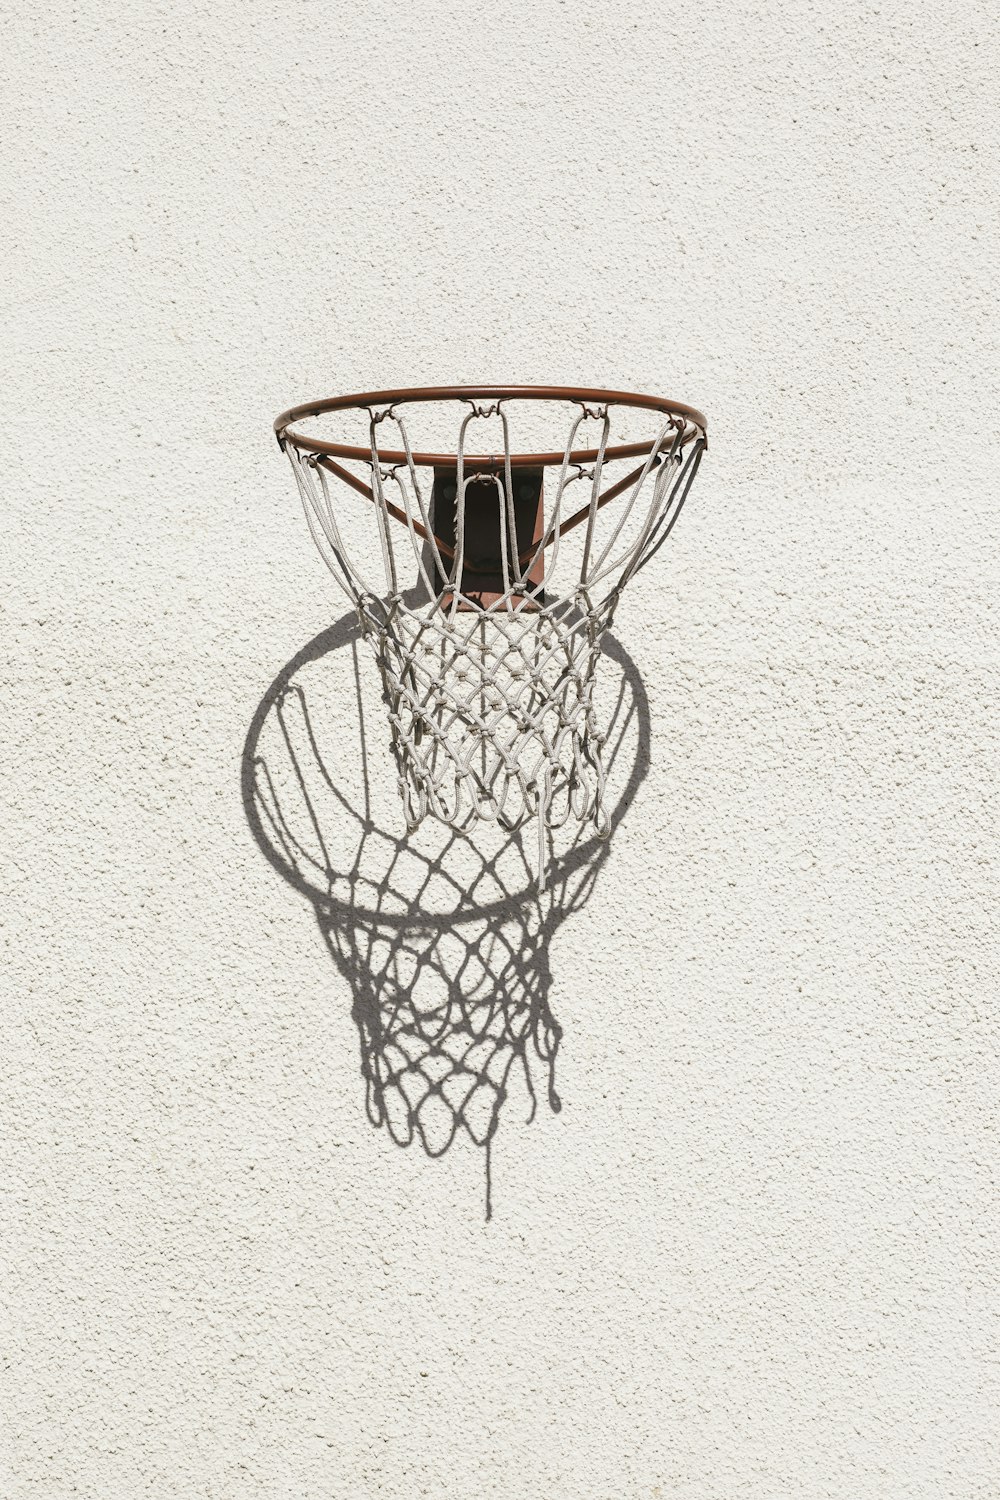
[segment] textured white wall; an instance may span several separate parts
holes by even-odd
[[[991,6],[845,2],[643,8],[616,0],[476,5],[57,3],[6,19],[5,178],[5,614],[12,643],[3,717],[13,812],[5,888],[3,1486],[9,1497],[628,1500],[978,1500],[1000,1494],[996,1427],[996,1055],[997,359],[993,293],[998,160],[989,82],[1000,62]],[[290,400],[383,384],[504,379],[601,383],[660,391],[707,411],[712,447],[679,528],[622,608],[618,634],[649,691],[649,765],[586,901],[553,925],[543,994],[564,1033],[555,1071],[561,1114],[512,1094],[493,1147],[494,1220],[483,1217],[483,1154],[465,1139],[434,1161],[366,1120],[349,967],[327,946],[308,898],[267,863],[243,815],[239,771],[245,736],[268,685],[344,608],[312,547],[268,423]],[[309,665],[339,776],[359,787],[348,645]],[[392,777],[373,750],[372,800],[382,831],[400,833]]]

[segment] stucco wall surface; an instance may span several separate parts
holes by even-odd
[[[0,1493],[14,1500],[639,1500],[989,1500],[997,1495],[997,638],[996,19],[986,3],[596,4],[115,3],[57,3],[4,17],[4,624],[3,1380]],[[387,385],[478,380],[601,384],[666,393],[709,414],[710,450],[679,526],[623,602],[607,679],[632,704],[611,846],[556,880],[541,909],[508,888],[487,920],[441,906],[413,933],[411,901],[437,867],[433,831],[406,841],[370,661],[360,656],[362,737],[351,622],[311,543],[269,422],[293,400]],[[490,1151],[492,1219],[471,1119],[436,1158],[365,1100],[380,976],[403,961],[443,984],[502,982],[519,961],[535,1118],[518,1062]],[[248,744],[299,831],[282,845],[245,803]],[[361,860],[365,900],[316,892],[319,838],[331,863]],[[311,803],[287,758],[292,743],[309,759]]]

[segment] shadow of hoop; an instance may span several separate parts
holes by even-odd
[[[551,939],[564,919],[586,905],[610,845],[586,826],[554,838],[546,889],[536,888],[534,830],[508,832],[482,822],[466,834],[426,823],[412,835],[392,833],[373,818],[356,616],[351,612],[317,636],[283,667],[258,703],[245,740],[241,771],[244,810],[254,838],[271,865],[309,900],[334,963],[351,987],[369,1120],[402,1146],[415,1141],[432,1157],[441,1156],[462,1130],[486,1154],[486,1217],[491,1217],[490,1145],[512,1086],[520,1077],[533,1119],[541,1074],[551,1109],[562,1108],[555,1086],[555,1063],[562,1032],[549,1005]],[[609,816],[613,833],[648,771],[649,707],[636,666],[614,637],[605,637],[603,656],[615,679],[608,696],[606,758],[610,785],[625,780]],[[358,726],[357,757],[348,754],[348,724]]]

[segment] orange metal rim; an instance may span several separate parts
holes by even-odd
[[[280,445],[290,440],[296,448],[322,456],[371,463],[370,448],[327,441],[298,431],[293,424],[334,411],[388,409],[397,405],[448,400],[498,402],[508,400],[562,401],[587,406],[622,406],[653,411],[693,426],[688,442],[698,436],[707,446],[707,421],[694,407],[655,396],[579,387],[535,386],[483,386],[405,388],[347,395],[303,403],[280,413],[273,426]],[[513,467],[561,464],[567,455],[562,451],[511,454],[509,461]],[[656,438],[647,441],[606,447],[605,459],[637,457],[652,451]],[[414,452],[411,459],[419,466],[447,466],[456,463],[456,454]],[[499,467],[506,461],[503,455],[468,455],[468,463],[477,467]],[[406,463],[406,452],[379,448],[380,462],[390,465]],[[568,456],[571,463],[590,463],[598,457],[598,449],[576,450]]]

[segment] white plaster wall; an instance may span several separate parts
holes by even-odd
[[[7,12],[4,213],[5,768],[9,802],[5,884],[3,1496],[520,1500],[984,1500],[1000,1493],[996,1415],[997,448],[995,19],[988,4],[708,2],[695,8],[599,3],[65,3]],[[248,828],[239,791],[244,736],[270,682],[344,608],[311,545],[269,421],[293,399],[389,384],[510,379],[660,390],[709,413],[711,450],[670,547],[633,587],[617,632],[647,686],[650,764],[587,900],[557,925],[548,951],[562,1113],[512,1097],[493,1146],[493,1221],[483,1219],[483,1153],[464,1140],[435,1161],[367,1121],[350,982],[329,952],[308,899],[269,865]],[[339,774],[358,788],[356,706],[326,697]],[[383,827],[400,832],[392,775],[374,751],[372,797]]]

